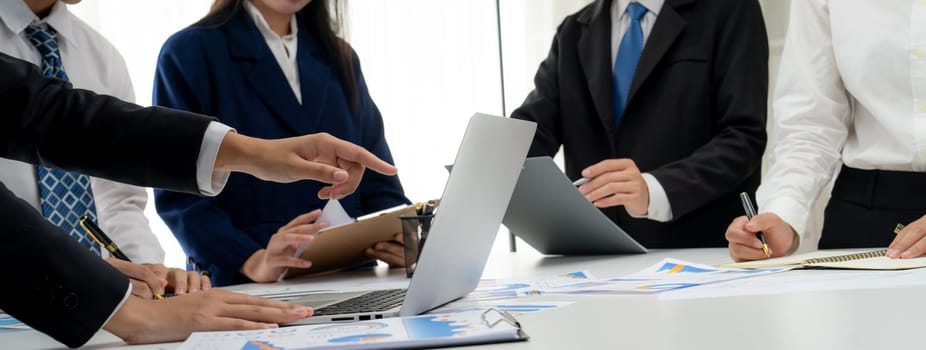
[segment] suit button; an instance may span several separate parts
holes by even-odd
[[[79,303],[79,298],[77,294],[73,292],[67,292],[62,299],[62,302],[65,308],[69,310],[74,310],[78,307]]]

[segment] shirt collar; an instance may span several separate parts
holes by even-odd
[[[658,17],[659,13],[665,2],[665,0],[616,0],[612,2],[612,14],[619,16],[621,16],[626,13],[627,7],[633,2],[637,2],[647,8],[648,12],[652,13]]]
[[[296,16],[293,14],[290,24],[291,33],[281,37],[269,27],[269,25],[257,7],[250,1],[245,1],[245,7],[247,11],[252,18],[261,34],[265,39],[278,38],[284,40],[294,39],[298,33],[298,27],[296,23]]]
[[[77,43],[73,38],[73,16],[67,9],[65,4],[58,2],[55,3],[49,15],[45,18],[40,20],[22,0],[4,0],[0,2],[0,18],[9,30],[18,35],[26,29],[30,24],[34,23],[38,24],[45,23],[55,30],[60,38],[67,40],[69,44],[76,47]]]

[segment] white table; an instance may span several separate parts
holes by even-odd
[[[519,320],[532,339],[526,342],[478,346],[478,349],[798,349],[923,349],[924,312],[926,308],[926,288],[894,288],[889,289],[807,292],[774,295],[667,301],[658,299],[655,295],[629,296],[542,296],[535,300],[558,301],[576,301],[571,305],[558,309],[520,316]],[[585,257],[543,257],[533,253],[509,253],[496,250],[490,259],[484,278],[503,278],[543,276],[587,269],[600,278],[619,276],[637,271],[668,257],[704,263],[717,263],[727,260],[726,249],[655,250],[645,255]],[[48,349],[62,347],[48,337],[34,331],[0,332],[0,347],[12,349]],[[347,282],[378,280],[392,281],[404,278],[403,271],[380,269],[374,272],[361,272],[362,276],[341,276],[335,278]],[[102,331],[89,342],[87,348],[96,349],[125,348],[124,342]],[[130,347],[134,349],[174,349],[178,343]],[[792,274],[828,274],[840,271],[793,271]]]

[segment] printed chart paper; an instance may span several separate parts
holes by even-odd
[[[216,350],[220,349],[263,350],[326,349],[372,349],[432,347],[489,342],[511,341],[520,339],[519,329],[514,325],[504,322],[500,322],[491,327],[481,317],[482,311],[455,314],[427,315],[403,318],[392,318],[372,321],[289,327],[274,329],[250,331],[212,332],[195,332],[177,349],[182,350]]]

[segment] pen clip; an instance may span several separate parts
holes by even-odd
[[[509,313],[503,310],[491,307],[482,313],[480,317],[483,323],[489,328],[494,328],[498,323],[504,322],[518,329],[522,329],[520,323]],[[490,322],[487,316],[493,312],[499,316],[495,320]]]

